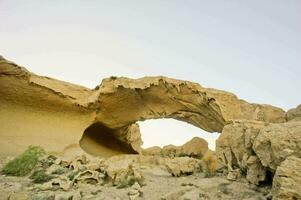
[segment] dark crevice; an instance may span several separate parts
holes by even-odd
[[[115,135],[115,131],[111,129],[100,123],[94,123],[85,130],[83,135],[79,143],[80,143],[80,147],[86,152],[92,155],[99,156],[109,156],[117,154],[134,154],[136,153],[128,144],[117,139],[114,135]]]

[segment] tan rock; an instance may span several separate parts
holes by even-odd
[[[189,141],[178,148],[176,154],[179,156],[187,156],[201,159],[205,154],[208,150],[208,145],[207,141],[203,139],[198,137],[194,137]]]
[[[292,199],[290,200],[297,199],[301,199],[301,158],[297,158],[297,157],[292,156],[290,157],[289,157],[283,162],[281,164],[277,169],[275,175],[273,179],[273,190],[272,188],[273,196],[273,200],[285,200]]]
[[[155,155],[159,156],[162,155],[162,151],[161,147],[157,146],[152,146],[154,147],[150,147],[142,150],[142,154],[145,155],[150,155],[155,156]]]
[[[201,170],[201,161],[197,159],[186,157],[177,157],[172,159],[168,158],[165,159],[165,165],[168,171],[174,176],[178,176],[191,174],[195,172],[197,172]]]
[[[162,150],[162,155],[166,157],[170,157],[173,158],[175,157],[179,147],[178,147],[174,145],[167,145],[163,147]]]
[[[228,176],[227,174],[227,179],[230,180],[234,181],[240,178],[241,178],[241,174],[240,169],[237,169],[229,171]]]
[[[268,125],[267,123],[255,121],[234,121],[234,122],[224,127],[222,134],[219,137],[216,142],[216,154],[219,162],[228,169],[229,172],[235,169],[239,169],[247,174],[247,178],[251,183],[257,184],[261,181],[265,180],[266,170],[262,165],[257,156],[254,152],[253,148],[253,144],[255,139],[259,133],[262,128]]]
[[[301,105],[299,105],[295,108],[293,108],[287,111],[286,116],[287,120],[290,121],[301,121]]]
[[[222,133],[216,143],[216,151],[219,162],[223,165],[227,167],[230,173],[233,169],[239,169],[247,174],[246,178],[252,183],[256,184],[267,179],[267,170],[274,174],[277,168],[287,157],[292,156],[301,157],[301,122],[289,122],[277,124],[271,124],[255,121],[236,121],[224,127]]]
[[[90,184],[94,185],[99,184],[103,184],[104,182],[104,175],[97,171],[85,170],[87,171],[84,171],[75,176],[74,181],[75,182],[79,184]]]
[[[1,57],[0,62],[0,97],[0,103],[1,107],[0,112],[0,137],[0,156],[17,155],[33,142],[42,146],[48,151],[55,152],[68,152],[68,154],[77,154],[80,148],[94,156],[110,156],[119,154],[140,153],[142,143],[139,128],[136,122],[150,119],[171,118],[187,122],[209,132],[221,132],[224,126],[232,120],[253,120],[278,123],[285,121],[285,113],[282,109],[267,105],[252,104],[239,99],[235,95],[228,92],[203,87],[199,84],[160,76],[156,77],[146,77],[138,79],[131,79],[122,77],[118,78],[114,77],[103,79],[102,83],[93,90],[80,86],[46,77],[36,75]],[[25,138],[23,133],[27,133]]]
[[[137,161],[137,157],[131,157],[115,156],[106,160],[101,164],[105,167],[103,167],[103,171],[106,173],[110,180],[113,184],[119,187],[125,187],[130,186],[136,182],[144,181],[143,180],[143,176],[139,168],[135,162],[133,161]]]
[[[275,171],[278,166],[288,157],[293,155],[301,158],[301,122],[286,122],[288,123],[276,124],[271,124],[267,126],[262,128],[260,132],[254,141],[253,145],[253,149],[256,155],[261,162],[263,166],[267,167],[272,170]]]

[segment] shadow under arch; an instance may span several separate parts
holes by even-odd
[[[119,154],[136,154],[136,150],[135,152],[128,144],[117,139],[116,139],[114,130],[113,130],[98,122],[91,125],[87,128],[85,130],[82,137],[79,142],[81,148],[86,152],[94,156],[100,156],[107,157]]]

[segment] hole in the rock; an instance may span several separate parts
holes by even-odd
[[[259,185],[260,186],[262,187],[271,186],[273,181],[274,173],[268,169],[266,173],[266,177],[265,180],[260,182]]]
[[[140,130],[142,136],[143,144],[142,148],[146,148],[154,146],[158,146],[162,147],[169,144],[178,145],[182,145],[190,140],[194,137],[199,137],[205,139],[208,143],[208,145],[211,150],[215,150],[215,142],[219,135],[219,133],[210,133],[192,125],[182,121],[171,119],[156,119],[154,120],[150,120],[139,122]]]
[[[81,148],[86,152],[92,155],[99,156],[110,156],[118,154],[125,154],[123,153],[131,154],[135,153],[135,151],[125,143],[118,140],[114,137],[114,132],[109,128],[99,123],[95,123],[90,126],[85,130],[83,135],[79,143]]]

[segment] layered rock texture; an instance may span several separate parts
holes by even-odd
[[[1,108],[0,112],[2,126],[0,127],[1,147],[7,149],[1,154],[16,154],[25,149],[28,145],[33,143],[42,145],[46,150],[68,154],[79,150],[78,145],[87,152],[94,155],[113,155],[121,153],[131,153],[140,152],[142,143],[138,124],[135,122],[149,119],[172,118],[184,121],[210,132],[221,132],[224,126],[232,120],[236,119],[253,120],[278,123],[286,121],[286,114],[282,109],[267,105],[253,104],[239,99],[233,94],[215,89],[205,88],[196,83],[172,79],[164,77],[147,77],[135,79],[111,77],[103,80],[101,84],[94,89],[90,89],[50,78],[36,75],[17,65],[0,57],[0,82]]]
[[[252,184],[259,185],[273,182],[273,195],[275,199],[301,199],[300,193],[301,129],[301,105],[286,112],[274,106],[249,103],[228,92],[204,87],[196,83],[163,77],[146,77],[138,79],[133,79],[122,77],[112,77],[103,79],[100,85],[92,89],[34,74],[12,62],[0,57],[0,157],[13,156],[18,154],[30,145],[39,145],[54,154],[66,157],[77,155],[83,151],[94,156],[108,157],[119,154],[133,154],[142,153],[141,146],[142,142],[138,122],[150,119],[171,118],[186,122],[209,132],[217,132],[221,133],[216,143],[216,152],[209,151],[207,142],[200,138],[195,138],[180,147],[169,145],[162,148],[156,147],[142,152],[151,155],[161,155],[170,158],[164,158],[164,164],[167,170],[174,176],[180,176],[198,171],[199,161],[206,165],[208,169],[213,168],[224,169],[228,174],[228,180],[234,180],[245,175],[247,180]],[[116,176],[115,172],[124,171],[138,178],[139,174],[131,164],[122,161],[116,169],[108,164],[107,169],[110,178],[115,180]],[[86,176],[92,177],[96,174],[92,170],[78,175],[77,180],[85,180]],[[139,195],[139,189],[132,196]],[[190,157],[174,158],[181,155]],[[215,164],[215,155],[219,163]]]

